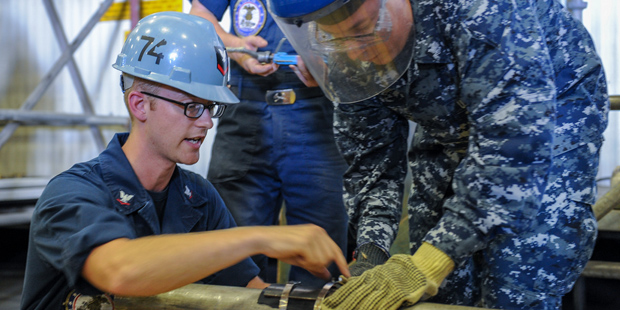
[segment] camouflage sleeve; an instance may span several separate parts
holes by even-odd
[[[455,194],[443,204],[446,212],[438,224],[426,235],[425,240],[439,248],[455,259],[466,257],[485,246],[487,240],[499,231],[518,233],[529,226],[538,211],[545,185],[545,178],[551,162],[556,96],[553,68],[544,35],[545,25],[541,25],[528,1],[501,1],[490,4],[484,1],[472,1],[444,18],[451,27],[447,31],[458,66],[460,97],[467,107],[469,127],[469,141],[467,154],[455,171],[452,186]]]
[[[341,104],[336,107],[334,117],[334,125],[335,139],[346,161],[350,165],[344,176],[344,199],[350,221],[357,232],[357,245],[373,242],[387,251],[395,238],[402,210],[403,188],[407,170],[406,151],[407,147],[408,121],[372,99],[362,102],[351,104]]]

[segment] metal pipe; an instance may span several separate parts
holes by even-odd
[[[581,275],[581,276],[595,278],[611,279],[620,280],[620,262],[596,261],[589,261]]]
[[[620,166],[617,166],[612,173],[611,179],[610,182],[610,186],[613,187],[620,185]],[[620,205],[616,205],[616,209],[620,208]]]
[[[129,128],[129,117],[113,116],[105,116],[82,114],[72,114],[38,111],[27,111],[7,109],[0,109],[0,121],[8,121],[12,123],[17,123],[21,125],[43,125],[66,126],[74,125],[99,126],[112,126],[119,125]]]
[[[26,224],[30,223],[32,215],[34,210],[34,206],[28,206],[21,208],[3,208],[3,212],[0,212],[0,227],[11,226]]]
[[[617,96],[610,96],[610,109],[613,110],[620,110],[620,96],[616,95]]]
[[[567,8],[575,18],[581,21],[582,21],[582,14],[583,10],[587,8],[587,2],[586,2],[582,0],[567,0]]]
[[[600,221],[601,219],[616,207],[620,205],[620,184],[612,187],[607,193],[597,200],[593,207],[593,211],[596,217],[596,219]]]
[[[275,310],[271,306],[258,303],[262,290],[239,287],[217,286],[211,285],[191,284],[166,293],[148,297],[125,297],[115,296],[114,301],[116,310],[151,310],[155,309],[178,310]],[[424,302],[405,308],[401,310],[456,310],[481,309],[479,308],[438,304]]]
[[[148,297],[123,297],[115,296],[114,303],[117,310],[147,310],[156,309],[179,310],[197,310],[201,309],[218,310],[232,309],[241,310],[273,310],[273,308],[267,305],[262,305],[257,303],[262,290],[239,287],[233,287],[209,285],[191,284],[166,293]]]

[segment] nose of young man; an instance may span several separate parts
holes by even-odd
[[[206,131],[210,129],[214,126],[212,117],[208,109],[205,109],[205,110],[202,115],[198,118],[194,120],[194,125],[200,128],[204,128],[206,134]]]

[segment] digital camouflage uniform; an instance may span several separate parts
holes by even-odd
[[[431,301],[512,309],[559,309],[562,295],[569,291],[589,258],[595,244],[597,225],[590,206],[595,202],[598,159],[609,108],[604,71],[589,34],[557,1],[530,0],[494,1],[429,0],[412,2],[416,37],[413,61],[404,76],[382,94],[361,103],[337,105],[335,116],[336,139],[351,168],[345,174],[345,201],[351,222],[357,229],[357,244],[372,242],[388,250],[398,229],[404,183],[408,167],[412,173],[412,185],[408,204],[411,254],[425,241],[447,253],[458,265]],[[408,119],[418,124],[407,156]]]

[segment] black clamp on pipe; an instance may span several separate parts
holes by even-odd
[[[321,288],[310,288],[299,285],[299,282],[291,282],[286,284],[273,284],[263,290],[259,298],[258,303],[282,310],[318,310],[324,298],[328,296],[340,286],[339,284],[332,282],[327,283]]]

